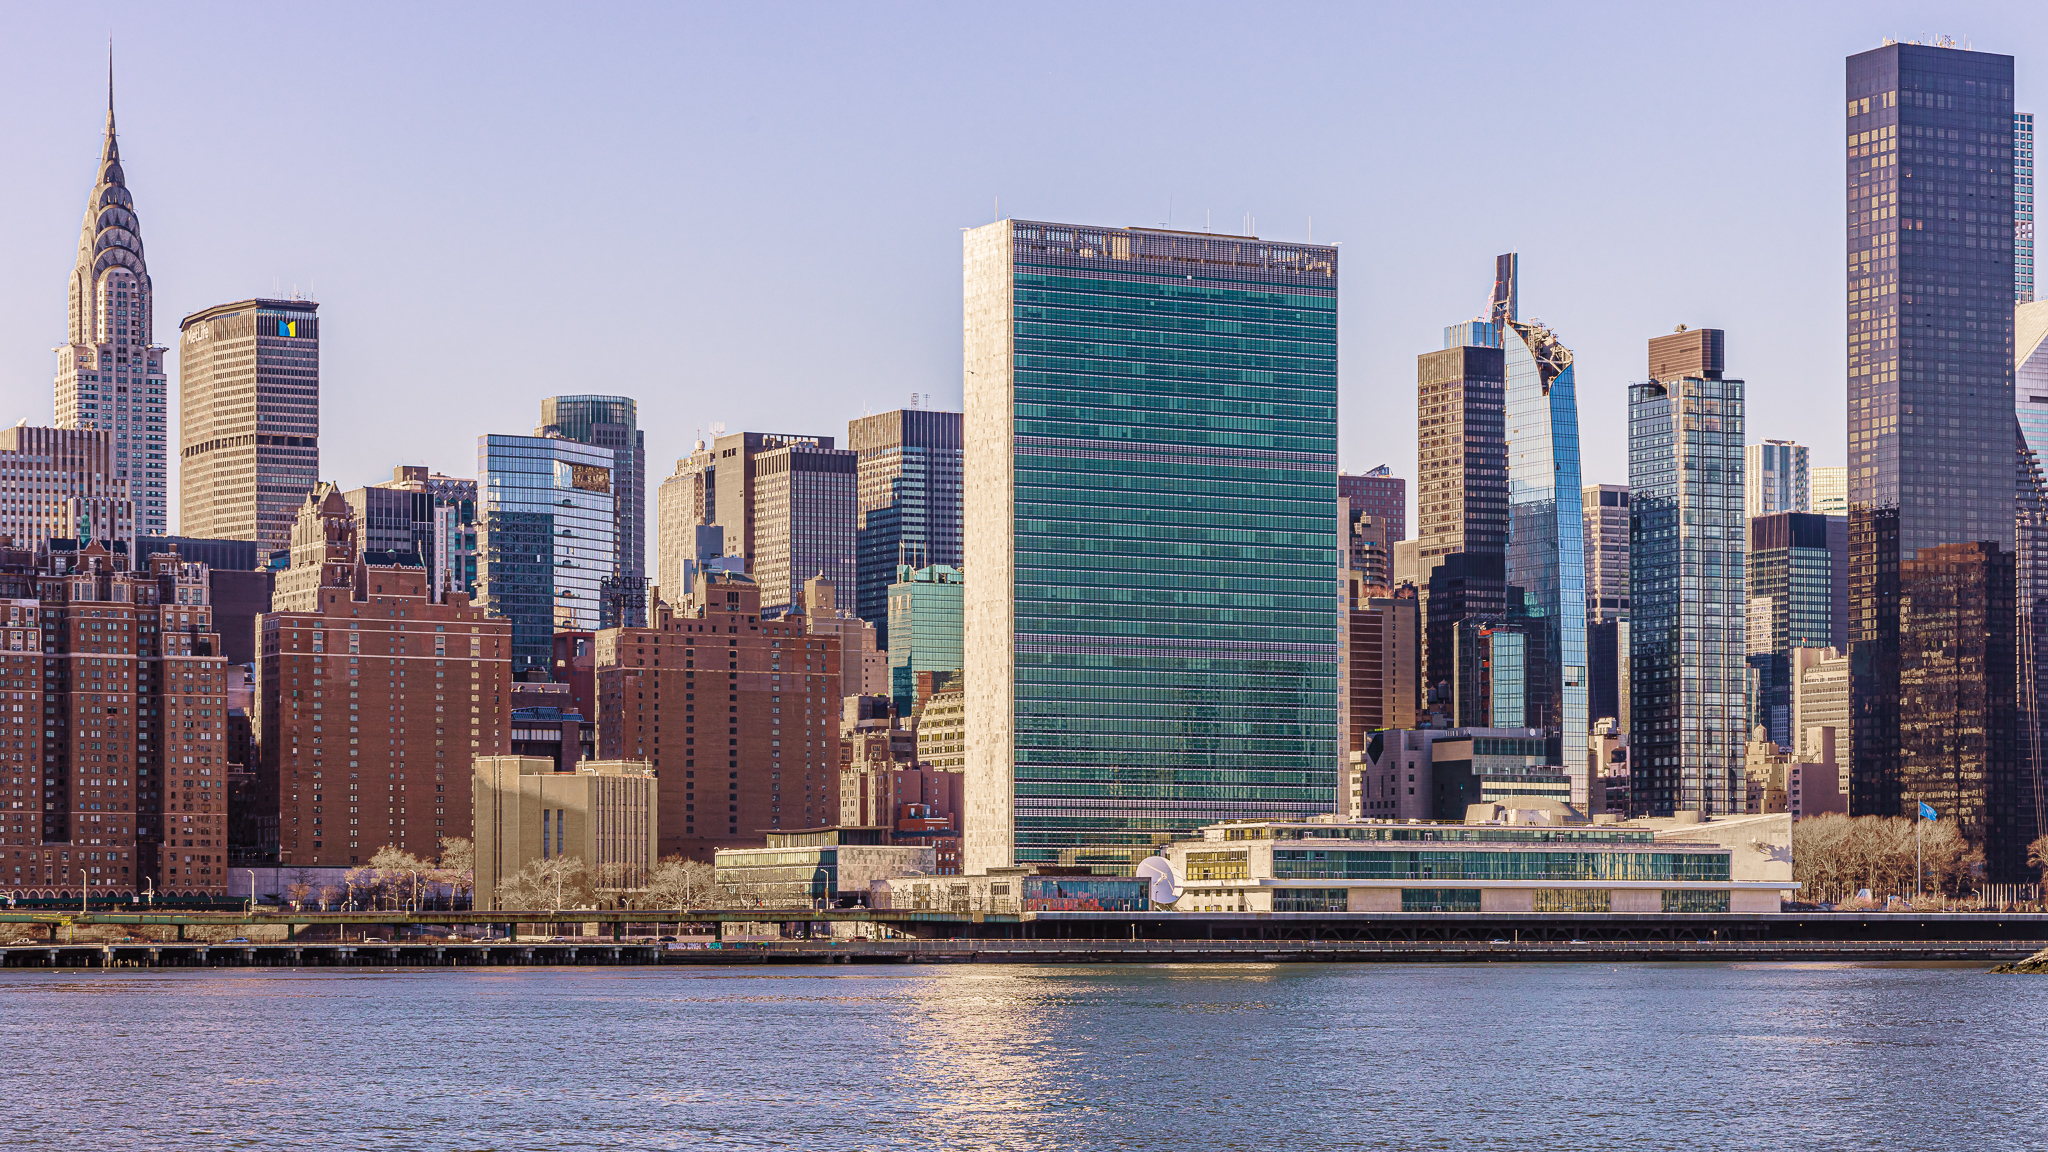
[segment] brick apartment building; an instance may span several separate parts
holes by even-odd
[[[0,538],[0,707],[0,890],[24,899],[106,895],[222,895],[227,887],[226,687],[219,635],[214,631],[205,565],[181,561],[174,552],[151,556],[145,571],[129,571],[126,557],[94,541],[79,551],[68,541],[49,541],[32,553]]]
[[[678,604],[655,604],[650,627],[599,631],[596,652],[600,758],[611,760],[647,760],[658,770],[660,854],[710,861],[717,847],[759,847],[765,831],[829,825],[838,815],[839,727],[842,672],[836,636],[806,634],[803,618],[761,619],[759,586],[743,574],[700,572],[695,587]]]
[[[257,786],[260,803],[276,814],[276,861],[283,866],[342,866],[364,863],[386,845],[426,858],[439,856],[441,839],[472,836],[472,759],[510,752],[511,623],[489,617],[462,592],[434,593],[426,568],[366,565],[361,560],[352,510],[332,484],[309,493],[294,529],[292,568],[278,576],[280,610],[259,617],[258,704],[253,727],[260,753]]]

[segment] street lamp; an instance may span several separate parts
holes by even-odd
[[[250,889],[249,902],[249,916],[253,918],[256,901],[256,879],[253,869],[244,869],[249,878]]]

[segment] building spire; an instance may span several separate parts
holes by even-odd
[[[108,160],[118,160],[118,146],[116,140],[116,123],[114,105],[114,66],[113,41],[110,34],[108,58],[108,89],[107,112],[102,161],[103,166]]]

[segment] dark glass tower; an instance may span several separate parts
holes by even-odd
[[[1846,628],[1847,525],[1844,517],[1794,512],[1780,512],[1749,519],[1747,652],[1751,675],[1751,724],[1766,727],[1773,742],[1798,749],[1802,735],[1792,731],[1791,659],[1794,647],[1841,648]]]
[[[1743,490],[1744,382],[1724,377],[1722,332],[1712,329],[1685,330],[1650,341],[1650,381],[1629,387],[1631,675],[1630,802],[1636,814],[1663,816],[1682,810],[1717,816],[1742,811],[1745,710]]]
[[[1497,327],[1487,323],[1453,325],[1446,333],[1447,348],[1418,356],[1418,590],[1424,630],[1421,677],[1427,709],[1455,721],[1462,714],[1453,686],[1460,681],[1456,625],[1467,617],[1501,618],[1506,610],[1505,557],[1508,523],[1508,495],[1505,427],[1505,367]]]
[[[856,614],[876,626],[878,647],[888,650],[889,587],[898,580],[899,565],[917,569],[938,565],[957,567],[962,563],[962,414],[913,408],[863,417],[849,422],[847,445],[857,456],[855,549],[856,587],[852,600]]]
[[[613,476],[616,524],[617,570],[603,595],[603,627],[645,627],[646,544],[645,434],[637,428],[637,403],[631,398],[618,396],[568,395],[543,399],[541,421],[543,429],[551,427],[570,440],[611,450],[614,461]]]
[[[1902,691],[1902,676],[1923,681],[1929,642],[1912,634],[1916,615],[1914,582],[1943,581],[1962,559],[1942,546],[1985,544],[2008,558],[1971,554],[1972,581],[2011,581],[2016,490],[2013,441],[2014,133],[2012,57],[1926,45],[1890,44],[1847,59],[1847,103],[1850,631],[1855,729],[1851,809],[1858,814],[1912,815],[1920,801],[1953,796],[1957,778],[1983,789],[1983,823],[1964,828],[1983,847],[1993,880],[2016,880],[2032,826],[2031,797],[2021,803],[2011,739],[1962,744],[1935,739],[1936,730],[1974,724],[1963,702],[1985,699],[1986,685],[1955,685],[1952,692]],[[1992,675],[1987,660],[1955,663],[1944,675]],[[1962,592],[1945,584],[1920,591],[1954,605]],[[1983,591],[1992,606],[2012,603],[2012,592]],[[1957,767],[1956,756],[1988,757],[1972,767]]]

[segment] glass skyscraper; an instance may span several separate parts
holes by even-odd
[[[604,626],[642,627],[646,625],[646,508],[644,432],[637,427],[637,402],[627,396],[567,395],[542,399],[541,433],[551,428],[568,439],[609,449],[613,456],[612,474],[617,547],[616,568],[602,611]]]
[[[1922,797],[1953,796],[1958,778],[1983,791],[1982,823],[1964,822],[1964,834],[1984,851],[1991,880],[2024,880],[2024,846],[2033,833],[2032,803],[2023,801],[2009,732],[1994,741],[1963,744],[1946,735],[2000,727],[1979,723],[1999,690],[1978,679],[1990,664],[1957,662],[1943,678],[1926,679],[1927,660],[1953,625],[1920,613],[1922,606],[1949,604],[1959,613],[1982,613],[1958,599],[1965,569],[1993,583],[2012,580],[2016,498],[2013,359],[2015,274],[2013,58],[1931,45],[1893,43],[1847,59],[1846,88],[1849,385],[1850,633],[1855,731],[1851,813],[1912,816]],[[1983,587],[1984,603],[2012,605],[2012,593]],[[1988,545],[1998,556],[1944,545]],[[1934,631],[1915,637],[1916,620]]]
[[[1793,730],[1792,663],[1794,648],[1841,648],[1845,642],[1847,566],[1846,517],[1796,512],[1779,512],[1749,519],[1746,580],[1748,585],[1747,654],[1751,670],[1750,725],[1767,727],[1771,741],[1798,750],[1802,734]]]
[[[516,680],[550,680],[555,631],[594,631],[602,626],[602,594],[617,565],[611,450],[560,437],[487,435],[478,440],[479,553],[478,596],[491,615],[512,621],[512,673]]]
[[[850,420],[846,445],[857,456],[855,548],[856,588],[850,597],[857,615],[876,626],[878,647],[889,650],[890,589],[901,567],[922,568],[938,565],[956,567],[962,562],[962,414],[922,409],[905,409]]]
[[[1501,619],[1506,611],[1505,551],[1508,533],[1508,488],[1505,433],[1505,370],[1497,325],[1477,322],[1448,327],[1443,350],[1421,354],[1417,360],[1417,428],[1418,440],[1416,581],[1423,638],[1420,673],[1424,711],[1439,714],[1452,724],[1464,724],[1469,693],[1459,694],[1469,681],[1460,655],[1459,624],[1467,618]],[[1468,722],[1481,727],[1490,721],[1481,717]]]
[[[1723,378],[1721,332],[1702,328],[1651,340],[1651,381],[1631,386],[1629,427],[1631,642],[1630,804],[1637,815],[1667,816],[1679,810],[1714,815],[1742,812],[1746,799],[1742,760],[1747,716],[1745,688],[1744,383]]]
[[[2035,296],[2034,240],[2035,204],[2034,115],[2030,113],[2016,113],[2014,119],[2014,224],[2015,244],[2014,255],[2016,303],[2031,303]]]
[[[1338,780],[1337,249],[1244,237],[1003,220],[965,234],[966,513],[967,871],[1028,861],[1128,864],[1158,841],[1217,820],[1263,816],[1294,820],[1334,809]]]
[[[909,716],[915,704],[917,673],[924,672],[952,674],[965,667],[963,619],[964,574],[956,567],[936,564],[914,569],[905,564],[898,569],[898,580],[887,588],[887,612],[894,640],[887,650],[890,672],[891,693],[900,716]]]
[[[1586,757],[1589,701],[1587,666],[1582,487],[1572,354],[1548,328],[1509,317],[1504,325],[1509,499],[1508,585],[1521,588],[1531,636],[1527,658],[1529,727],[1543,729],[1553,748],[1551,763],[1561,765],[1572,780],[1572,802],[1585,804],[1589,782]]]
[[[1745,450],[1745,514],[1751,518],[1782,512],[1807,512],[1811,510],[1809,467],[1809,448],[1790,441],[1768,440],[1748,445]]]

